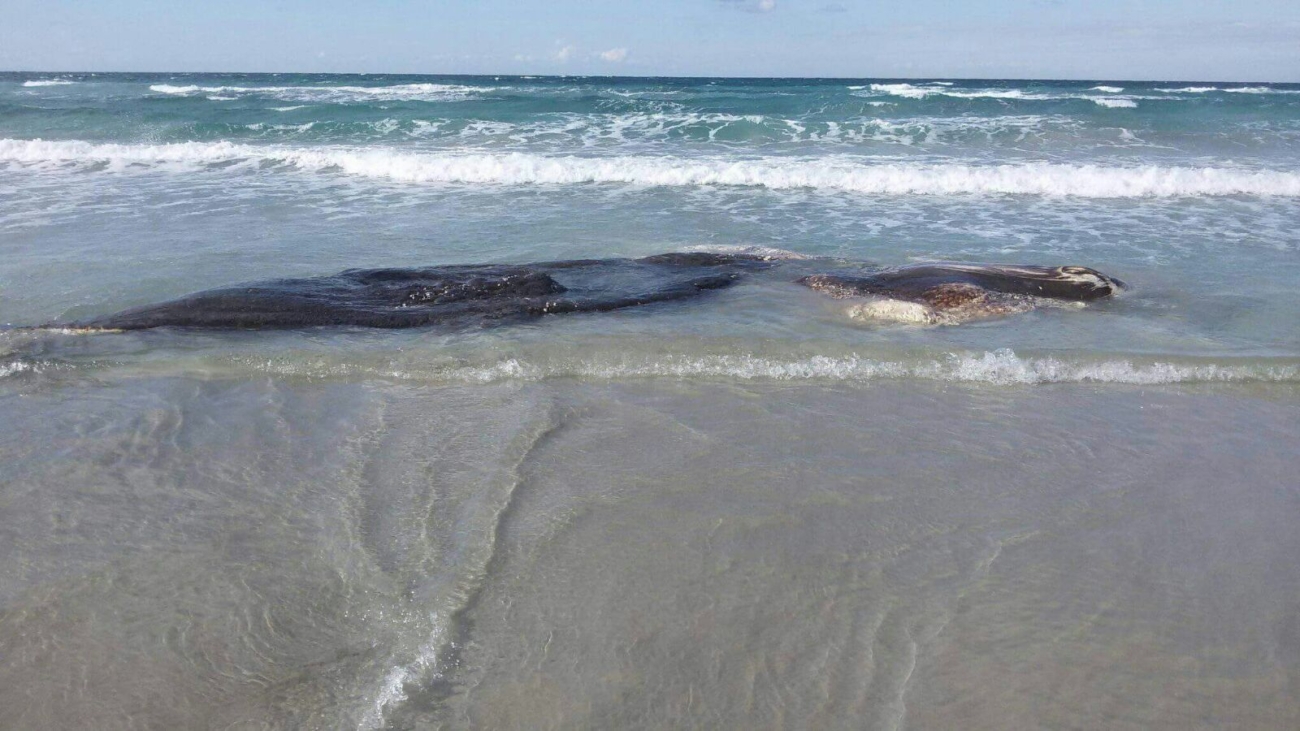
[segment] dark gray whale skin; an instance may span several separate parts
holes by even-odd
[[[889,268],[861,275],[814,274],[798,280],[800,284],[841,296],[880,296],[935,304],[955,291],[994,293],[1078,301],[1091,301],[1109,296],[1127,287],[1122,281],[1090,268],[1079,266],[1060,266],[936,263]]]
[[[987,304],[991,313],[1003,312],[995,298],[1029,296],[1086,301],[1108,296],[1124,287],[1123,282],[1087,268],[944,263],[884,268],[841,262],[843,273],[816,273],[834,265],[831,260],[777,260],[750,254],[668,253],[637,259],[588,259],[513,265],[470,265],[423,268],[349,270],[332,276],[279,280],[205,291],[166,302],[139,307],[71,325],[89,330],[138,330],[163,327],[218,329],[291,329],[328,326],[382,328],[446,327],[457,328],[491,326],[554,314],[610,311],[656,303],[691,300],[738,283],[744,277],[768,270],[835,297],[882,296],[924,303],[943,312]]]
[[[558,313],[601,312],[655,303],[692,299],[734,285],[744,273],[771,266],[758,256],[702,253],[671,253],[637,259],[576,260],[517,265],[475,265],[404,269],[349,270],[333,276],[282,280],[204,291],[167,302],[143,306],[74,325],[91,330],[136,330],[164,327],[222,329],[286,329],[331,326],[402,328],[437,326],[468,327],[488,325]]]

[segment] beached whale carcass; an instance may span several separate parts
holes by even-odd
[[[976,318],[1025,311],[1049,300],[1084,302],[1109,296],[1123,287],[1120,281],[1089,268],[966,264],[927,264],[887,268],[817,259],[782,259],[757,254],[696,252],[670,253],[636,259],[584,259],[516,265],[502,264],[351,270],[332,276],[278,280],[204,291],[169,301],[134,308],[75,325],[89,330],[135,330],[162,327],[225,329],[283,329],[328,326],[399,328],[437,326],[470,327],[500,324],[554,314],[610,311],[657,303],[693,300],[757,274],[796,282],[834,297],[852,300],[849,316],[933,324],[952,324]]]
[[[847,311],[850,316],[861,319],[889,320],[930,324],[955,324],[974,319],[1027,311],[1046,301],[1086,302],[1108,297],[1124,288],[1124,282],[1087,267],[943,263],[888,268],[864,274],[815,274],[799,279],[801,284],[834,297],[859,300]]]

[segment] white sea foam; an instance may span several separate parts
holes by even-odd
[[[406,700],[405,686],[415,679],[431,680],[429,676],[440,677],[437,661],[438,655],[442,648],[445,632],[441,623],[435,619],[431,632],[409,663],[397,665],[391,668],[382,681],[371,703],[360,723],[359,728],[367,730],[383,728],[385,712]]]
[[[912,99],[921,99],[935,95],[957,98],[975,99],[980,98],[1037,100],[1071,98],[1066,96],[1032,93],[1017,89],[990,89],[968,90],[952,89],[950,83],[941,84],[937,83],[921,86],[905,83],[895,84],[870,84],[869,89],[874,92],[887,94]]]
[[[602,381],[650,378],[701,378],[752,381],[809,381],[869,382],[876,380],[912,379],[996,385],[1031,385],[1061,383],[1105,383],[1149,385],[1220,382],[1260,383],[1265,382],[1295,383],[1300,380],[1300,367],[1289,365],[1228,365],[1209,363],[1135,362],[1128,360],[1069,361],[1052,357],[1025,357],[1007,349],[953,354],[937,358],[912,361],[874,359],[856,354],[785,359],[746,355],[715,355],[589,358],[558,362],[538,362],[512,357],[488,364],[423,371],[269,361],[248,364],[263,372],[309,378],[355,377],[360,374],[405,381],[430,382],[486,383],[577,378]]]
[[[770,260],[802,260],[812,258],[807,255],[797,252],[779,248],[757,245],[734,245],[706,244],[683,247],[682,251],[689,252],[702,252],[726,254],[735,254],[755,256]]]
[[[22,84],[23,87],[44,87],[70,85],[76,84],[77,82],[71,80],[57,79],[51,79],[49,80],[31,80],[27,81]]]
[[[222,170],[315,172],[408,183],[482,185],[546,185],[617,184],[673,187],[732,186],[888,195],[1026,195],[1097,198],[1185,197],[1242,195],[1300,197],[1300,173],[1280,170],[1146,165],[1126,167],[1035,162],[1008,164],[929,163],[884,161],[868,157],[839,155],[813,158],[742,158],[718,156],[703,158],[639,155],[590,157],[505,153],[417,152],[385,148],[259,146],[217,142],[194,142],[154,145],[0,139],[0,163],[16,164],[24,169],[53,171],[92,168],[115,172],[156,169],[182,171],[204,170],[219,164]]]
[[[1254,87],[1225,87],[1220,90],[1227,93],[1264,94],[1295,94],[1300,92],[1296,90],[1280,90],[1264,86],[1256,86]]]
[[[776,124],[788,124],[787,120],[769,119],[761,115],[742,115],[719,113],[638,113],[613,115],[583,115],[564,118],[561,127],[552,126],[535,128],[534,134],[540,135],[581,132],[589,142],[604,140],[623,140],[635,137],[664,137],[698,128],[705,130],[710,140],[714,140],[719,133],[731,126],[743,123],[762,125],[769,122]]]
[[[493,91],[496,87],[422,83],[372,87],[358,86],[211,86],[158,84],[148,87],[155,93],[177,96],[205,96],[216,95],[220,97],[245,96],[267,96],[279,100],[336,103],[382,101],[453,101],[465,99],[475,94]]]
[[[315,127],[316,122],[309,122],[297,125],[289,124],[270,124],[261,122],[245,125],[245,128],[251,131],[300,132],[306,132]]]
[[[1026,92],[1022,90],[1014,89],[1005,90],[995,89],[964,91],[946,89],[936,93],[946,96],[958,98],[969,98],[1016,99],[1039,100],[1059,98],[1069,98],[1054,95]]]
[[[1192,86],[1179,88],[1158,88],[1154,91],[1166,93],[1186,93],[1201,94],[1213,92],[1248,94],[1300,94],[1300,90],[1291,90],[1277,89],[1265,86],[1229,87],[1203,86]]]
[[[589,114],[548,115],[525,121],[458,119],[410,119],[390,118],[368,122],[346,123],[324,122],[323,128],[336,129],[343,124],[363,126],[382,135],[428,138],[460,138],[462,152],[466,145],[490,146],[499,152],[503,146],[530,152],[549,149],[595,149],[628,143],[652,143],[677,139],[705,139],[730,146],[757,141],[837,143],[852,146],[870,142],[907,145],[959,143],[973,136],[1014,135],[1020,140],[1047,132],[1049,127],[1062,130],[1078,129],[1080,121],[1061,115],[963,116],[959,117],[929,116],[892,120],[863,116],[831,121],[760,115],[682,112],[678,113]],[[887,101],[868,101],[872,105],[893,105]],[[294,110],[302,107],[278,107],[276,111]]]
[[[159,84],[149,86],[151,91],[165,94],[178,95],[189,95],[201,92],[210,91],[218,91],[228,87],[202,87],[194,85],[180,86],[165,84]]]
[[[26,372],[35,370],[34,365],[25,361],[18,360],[5,363],[0,363],[0,378],[4,378]]]
[[[905,83],[897,84],[871,84],[866,87],[849,87],[858,90],[865,88],[875,92],[879,92],[909,98],[919,99],[941,90],[928,89]]]
[[[1037,92],[1018,89],[955,89],[935,84],[919,86],[911,84],[873,84],[868,87],[849,87],[859,89],[869,89],[869,92],[855,92],[855,95],[869,96],[883,94],[913,99],[922,99],[932,96],[939,96],[966,99],[992,99],[1037,101],[1070,100],[1089,100],[1106,107],[1129,108],[1137,106],[1135,99],[1148,98],[1162,99],[1167,97],[1128,96],[1124,97],[1098,97],[1086,94]],[[1229,91],[1247,93],[1292,93],[1269,89],[1265,87],[1252,87],[1233,89],[1220,89],[1216,87],[1189,87],[1180,89],[1156,89],[1161,92],[1170,93],[1186,92],[1199,93],[1214,91]],[[1097,86],[1090,89],[1108,94],[1118,94],[1124,91],[1123,87]]]

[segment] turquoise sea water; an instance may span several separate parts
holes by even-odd
[[[522,78],[263,75],[10,75],[0,78],[0,222],[9,255],[0,271],[0,319],[14,326],[64,321],[221,285],[285,275],[329,274],[341,268],[636,255],[693,247],[758,246],[888,264],[941,260],[1090,265],[1134,283],[1133,292],[1097,313],[1059,312],[965,331],[862,328],[783,293],[756,294],[729,312],[734,298],[690,317],[698,342],[682,355],[748,356],[761,341],[779,363],[805,363],[810,353],[914,364],[952,356],[968,360],[1008,349],[1031,370],[1049,354],[1083,378],[1085,364],[1178,362],[1173,381],[1213,373],[1245,378],[1295,378],[1300,312],[1289,294],[1300,277],[1295,235],[1300,187],[1300,86],[1185,83]],[[561,326],[594,338],[655,331],[674,316]],[[41,365],[20,355],[5,362],[7,371]],[[473,349],[465,357],[491,367],[492,356]]]
[[[0,84],[0,728],[721,728],[1294,727],[1300,723],[1300,563],[1294,561],[1300,400],[1300,85],[1108,81],[831,80],[3,73]],[[218,286],[363,268],[636,256],[683,250],[744,251],[891,265],[935,261],[1089,265],[1130,284],[1109,301],[938,327],[856,320],[836,301],[775,277],[742,284],[699,300],[482,330],[76,333],[57,326]]]

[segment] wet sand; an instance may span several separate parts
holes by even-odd
[[[1082,384],[995,386],[927,382],[738,384],[708,379],[553,380],[465,386],[286,378],[209,379],[140,377],[54,385],[9,378],[0,397],[8,426],[0,437],[0,727],[6,728],[968,728],[1285,728],[1300,725],[1300,504],[1294,447],[1300,440],[1300,398],[1292,385],[1135,386]]]

